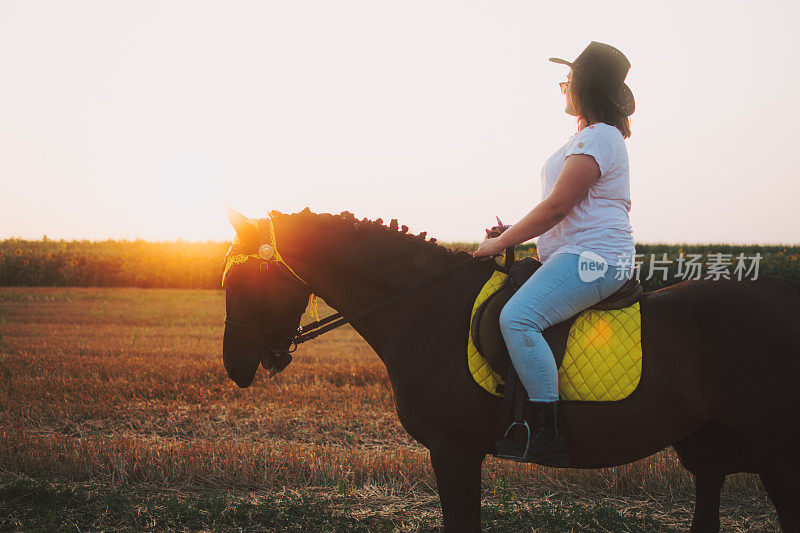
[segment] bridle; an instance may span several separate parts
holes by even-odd
[[[287,336],[271,344],[268,348],[273,353],[275,364],[268,370],[270,378],[283,370],[292,360],[292,354],[300,344],[313,339],[325,333],[375,312],[444,280],[452,273],[464,265],[487,261],[486,258],[470,257],[451,266],[427,279],[385,299],[351,314],[346,317],[339,312],[297,328],[293,336]],[[247,254],[247,258],[255,258],[268,263],[277,263],[285,267],[304,285],[311,295],[310,301],[315,295],[314,289],[292,270],[277,251],[274,229],[271,220],[267,219],[269,223],[270,244],[261,246],[258,254]],[[262,323],[236,321],[225,316],[225,326],[246,329],[251,331],[258,330],[268,337],[273,333],[267,326],[266,318]],[[505,264],[502,268],[492,257],[492,262],[497,270],[507,272],[514,260],[514,246],[505,249]],[[226,256],[226,265],[223,277],[223,286],[230,263]],[[266,253],[261,253],[265,247],[272,248]],[[316,313],[316,305],[314,301],[314,310]],[[240,263],[245,261],[235,260]]]
[[[232,254],[235,244],[231,246],[225,259],[222,280],[222,286],[224,287],[229,270],[235,264],[240,264],[252,259],[260,260],[262,266],[273,264],[283,267],[297,279],[309,291],[309,300],[312,304],[313,311],[318,319],[315,290],[287,264],[278,251],[274,227],[271,218],[266,218],[267,228],[263,227],[260,219],[256,227],[260,235],[266,234],[269,243],[260,246],[257,254],[248,254],[244,253]],[[298,348],[295,340],[302,328],[299,327],[292,337],[285,337],[272,343],[268,348],[272,353],[274,364],[268,370],[270,378],[285,368],[292,360],[292,353]],[[260,323],[237,321],[225,316],[225,326],[253,331],[257,330],[268,338],[272,333],[268,326],[268,322],[266,318]]]

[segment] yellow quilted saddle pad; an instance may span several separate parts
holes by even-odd
[[[640,380],[642,367],[641,318],[639,301],[625,308],[616,310],[587,310],[579,313],[569,331],[564,358],[559,371],[559,392],[561,400],[584,401],[614,401],[624,399],[636,389]],[[474,345],[470,330],[467,351],[469,369],[477,384],[495,396],[503,396],[496,392],[497,384],[504,384],[502,377],[490,367]],[[507,276],[497,270],[485,284],[475,301],[471,319],[482,302],[502,286]]]
[[[559,371],[559,394],[563,400],[595,401],[612,401],[624,399],[636,389],[640,380],[642,366],[641,321],[640,304],[636,302],[630,306],[615,310],[588,310],[580,313],[570,328],[563,362]]]

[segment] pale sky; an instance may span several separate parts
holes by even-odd
[[[516,222],[541,200],[541,165],[576,130],[575,119],[565,113],[558,82],[565,79],[569,67],[548,62],[549,56],[573,60],[593,39],[618,47],[633,64],[626,80],[637,100],[628,147],[631,168],[632,220],[636,242],[800,243],[800,167],[796,160],[800,122],[797,24],[800,19],[800,2],[579,2],[427,0],[381,1],[49,1],[0,1],[0,237],[61,238],[230,239],[233,233],[224,216],[225,201],[253,218],[274,209],[289,213],[308,207],[317,212],[352,211],[357,217],[392,219],[445,241],[479,241],[498,214],[507,225]]]

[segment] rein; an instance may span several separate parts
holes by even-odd
[[[352,314],[347,319],[343,314],[338,312],[325,318],[298,327],[296,335],[290,339],[289,351],[293,352],[299,344],[315,338],[327,332],[377,311],[402,299],[429,287],[443,280],[453,271],[466,264],[484,261],[486,259],[471,257],[452,266],[426,280],[388,298]],[[499,270],[508,270],[514,260],[514,247],[508,247],[505,252],[506,261],[503,269],[498,265],[494,266]]]
[[[272,367],[267,370],[270,378],[283,370],[292,360],[292,353],[297,349],[298,345],[364,316],[373,313],[402,299],[440,282],[456,269],[466,264],[478,262],[482,259],[472,257],[454,265],[426,280],[388,298],[350,315],[348,319],[338,312],[332,315],[297,328],[295,335],[276,341],[268,347],[274,357],[274,362]],[[225,321],[226,327],[235,327],[249,329],[259,329],[268,334],[270,333],[266,325],[232,320],[226,316]],[[494,264],[496,268],[500,269],[499,265]]]
[[[339,312],[297,328],[296,334],[292,337],[276,342],[271,348],[273,352],[285,351],[294,352],[299,344],[315,338],[325,333],[358,319],[368,315],[431,286],[443,280],[455,270],[466,264],[484,261],[484,259],[472,257],[456,264],[428,279],[388,298],[352,314],[348,318]],[[263,328],[262,324],[234,321],[226,316],[225,325],[248,328]],[[495,265],[497,269],[502,269],[499,265]]]
[[[294,351],[298,345],[359,318],[375,312],[401,299],[409,296],[431,286],[444,279],[453,271],[466,264],[480,261],[482,259],[473,257],[460,262],[452,266],[430,278],[403,291],[350,315],[347,319],[343,314],[338,312],[332,315],[298,327],[295,336],[279,341],[285,345],[287,340],[289,341],[290,353]],[[231,326],[247,328],[262,328],[262,324],[236,321],[226,317],[225,324]]]
[[[377,311],[402,299],[431,286],[443,280],[453,271],[466,264],[485,261],[484,258],[471,257],[452,266],[426,280],[371,306],[354,313],[347,318],[340,313],[335,314],[299,327],[295,336],[290,339],[290,352],[294,351],[299,344],[315,338],[327,332]],[[495,268],[502,271],[508,271],[515,260],[515,247],[508,247],[505,251],[505,266],[501,267],[495,263]]]
[[[294,349],[300,344],[341,326],[370,314],[433,285],[443,280],[453,271],[466,264],[481,261],[482,259],[473,257],[460,262],[450,267],[428,279],[388,298],[361,310],[345,318],[340,312],[320,320],[298,327],[297,333],[291,341]]]
[[[339,312],[297,328],[295,335],[274,342],[269,348],[279,361],[270,371],[270,377],[279,372],[289,364],[292,358],[290,354],[296,350],[299,344],[315,338],[325,333],[370,314],[429,287],[445,279],[454,271],[464,265],[484,261],[484,258],[471,257],[452,266],[424,281],[408,288],[388,298],[363,309],[346,317]],[[269,234],[270,241],[268,257],[258,254],[247,255],[241,254],[230,262],[226,261],[226,266],[223,275],[223,286],[228,269],[233,262],[242,262],[250,258],[276,262],[283,266],[311,291],[313,296],[313,289],[298,275],[285,262],[277,251],[277,246],[273,224],[269,221]],[[266,324],[259,324],[235,321],[225,316],[225,325],[235,327],[250,329],[260,329],[269,334]],[[514,260],[514,246],[505,249],[505,264],[503,268],[492,259],[495,268],[507,272]],[[316,315],[316,303],[314,299],[314,311]]]

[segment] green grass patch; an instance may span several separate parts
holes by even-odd
[[[425,505],[408,500],[405,505],[382,509],[379,504],[353,494],[314,492],[305,489],[258,493],[217,489],[160,489],[154,486],[64,482],[53,480],[16,479],[0,484],[0,529],[32,531],[120,530],[131,531],[200,530],[355,532],[436,531],[441,527],[441,518],[429,495]],[[648,516],[629,516],[607,503],[574,500],[555,502],[485,502],[483,506],[483,527],[487,532],[536,531],[542,532],[585,531],[645,532],[670,531]],[[426,512],[408,512],[427,507]]]

